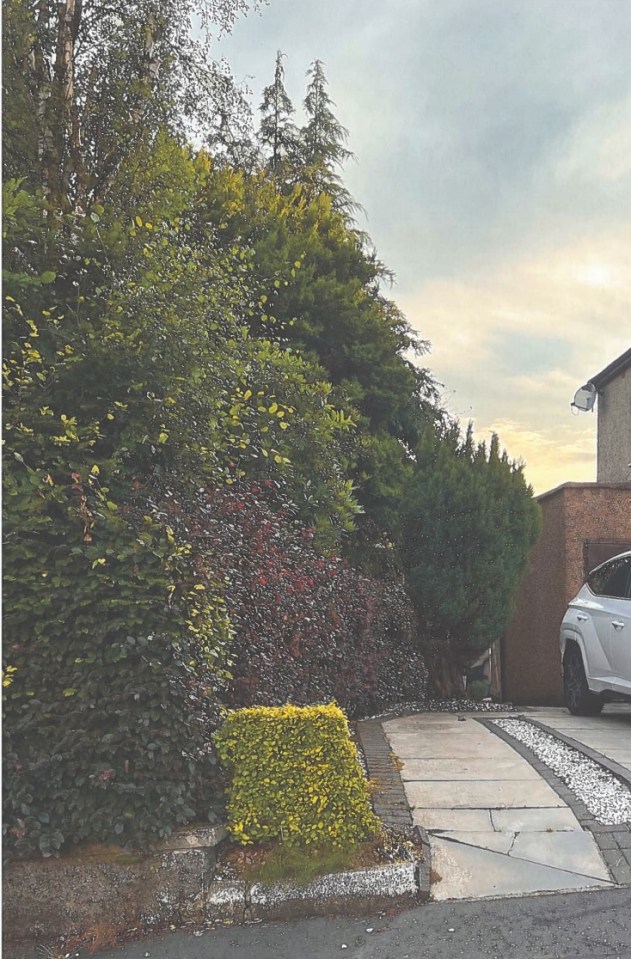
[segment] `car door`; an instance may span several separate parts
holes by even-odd
[[[611,684],[614,673],[613,650],[613,630],[612,623],[618,610],[612,611],[612,603],[617,595],[622,595],[626,587],[627,569],[622,569],[617,557],[596,568],[589,576],[586,585],[571,603],[576,620],[576,628],[583,640],[586,671],[589,679],[603,684],[608,688]]]
[[[631,692],[631,556],[626,556],[623,564],[626,568],[626,582],[622,576],[619,582],[621,595],[612,597],[609,609],[611,614],[610,621],[610,646],[612,657],[612,686],[617,690],[623,692]]]

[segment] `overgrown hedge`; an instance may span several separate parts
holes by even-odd
[[[231,711],[215,738],[219,754],[231,773],[228,806],[228,827],[234,839],[244,844],[261,840],[280,838],[289,843],[340,845],[369,838],[376,831],[379,821],[371,810],[369,787],[358,762],[356,750],[351,741],[346,717],[336,704],[304,707],[288,706],[273,708],[260,707]]]
[[[75,472],[51,484],[21,463],[7,478],[9,495],[21,506],[5,525],[5,660],[12,668],[5,691],[4,806],[5,852],[51,854],[73,842],[111,840],[143,848],[181,823],[210,816],[220,790],[211,735],[217,724],[217,698],[229,705],[338,702],[350,714],[366,714],[399,701],[417,699],[425,692],[426,672],[415,641],[415,619],[401,586],[368,579],[336,557],[323,557],[312,547],[313,532],[302,527],[274,483],[206,490],[184,502],[155,490],[155,501],[141,488],[119,510],[110,510],[96,477]],[[224,659],[227,645],[233,662]]]
[[[324,557],[312,547],[313,532],[297,523],[272,482],[267,487],[257,484],[207,492],[203,526],[204,552],[221,556],[221,569],[226,581],[225,602],[235,634],[231,647],[233,681],[227,697],[231,706],[323,703],[334,699],[351,716],[366,715],[399,702],[423,699],[428,676],[418,647],[417,619],[401,584],[366,577],[335,556]]]
[[[222,676],[221,651],[228,638],[228,623],[216,589],[176,534],[142,491],[125,509],[110,513],[79,473],[51,487],[23,466],[23,483],[36,478],[42,496],[23,499],[21,512],[9,513],[5,526],[4,655],[11,668],[5,678],[3,771],[5,854],[40,853],[47,856],[72,843],[83,841],[113,841],[141,847],[170,832],[177,824],[207,816],[218,789],[215,755],[209,739],[217,719],[217,685]]]

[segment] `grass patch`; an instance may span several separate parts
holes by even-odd
[[[409,862],[420,857],[421,848],[410,831],[390,828],[382,825],[373,838],[337,846],[290,843],[275,840],[243,846],[233,845],[221,853],[217,865],[217,878],[228,880],[243,880],[249,883],[259,882],[265,884],[292,882],[305,885],[323,875],[393,863]]]
[[[305,885],[325,874],[377,865],[382,860],[379,851],[379,841],[374,839],[340,846],[309,846],[281,843],[261,844],[257,846],[231,850],[226,858],[235,874],[247,881],[269,884],[290,881]]]

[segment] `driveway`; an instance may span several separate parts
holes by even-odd
[[[411,716],[383,721],[383,729],[397,759],[414,822],[428,831],[432,847],[433,899],[438,900],[521,895],[535,892],[612,887],[612,878],[591,832],[584,831],[574,813],[553,788],[508,744],[475,720],[478,714],[421,713]],[[617,737],[626,739],[626,716]]]
[[[619,764],[631,778],[631,704],[607,704],[600,716],[592,717],[571,716],[565,708],[543,707],[530,707],[525,715],[543,724],[553,732],[558,732],[570,737],[579,744],[597,752],[612,762]]]

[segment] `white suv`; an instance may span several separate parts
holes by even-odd
[[[577,715],[597,715],[607,700],[631,699],[631,551],[616,556],[594,569],[578,593],[570,602],[561,626],[560,639],[565,701],[570,712]]]

